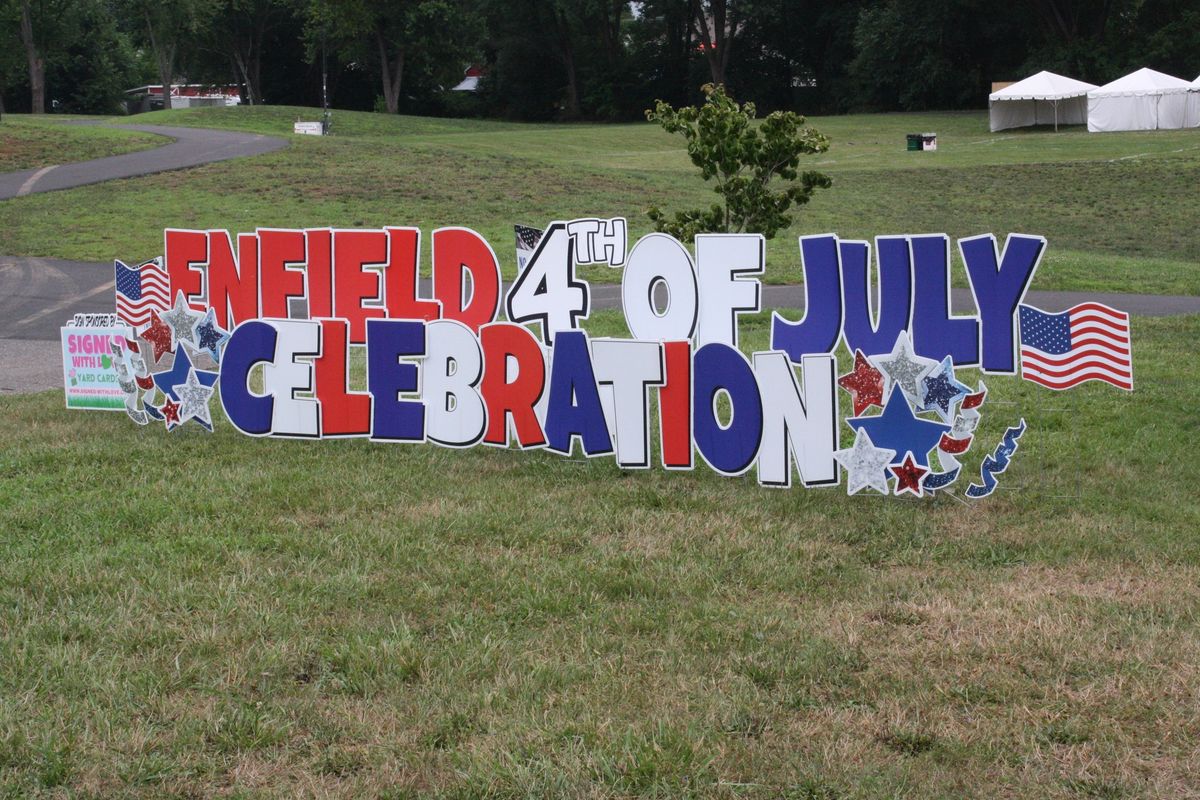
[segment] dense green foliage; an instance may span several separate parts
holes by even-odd
[[[706,84],[703,88],[706,98],[703,106],[675,109],[662,100],[645,113],[648,120],[659,123],[667,133],[680,134],[686,139],[688,155],[705,181],[715,181],[713,189],[724,201],[704,210],[682,211],[670,219],[656,206],[647,212],[657,229],[686,241],[701,233],[757,232],[769,239],[791,224],[790,207],[807,203],[817,188],[828,188],[832,183],[826,175],[813,171],[798,172],[801,156],[827,152],[830,140],[805,122],[805,118],[791,111],[776,111],[766,117],[760,125],[753,125],[757,110],[753,102],[740,105],[727,95],[723,87]],[[770,185],[777,179],[785,182],[783,188],[773,189]]]
[[[23,21],[28,18],[33,54],[44,62],[45,107],[107,113],[119,105],[122,89],[161,80],[164,71],[189,82],[239,84],[247,102],[320,106],[324,63],[333,107],[423,114],[480,115],[527,119],[635,119],[658,97],[678,106],[698,102],[702,83],[725,84],[734,96],[755,102],[761,110],[800,109],[807,113],[982,107],[992,81],[1013,80],[1047,68],[1100,84],[1143,65],[1191,79],[1200,71],[1200,9],[1194,0],[849,0],[833,3],[805,0],[426,0],[402,3],[376,0],[0,0],[0,97],[10,111],[37,106]],[[472,63],[484,70],[480,92],[449,92]]]

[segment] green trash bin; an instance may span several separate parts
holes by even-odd
[[[922,134],[907,134],[907,151],[921,151],[923,148],[923,138]]]

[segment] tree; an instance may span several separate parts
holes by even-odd
[[[38,114],[45,113],[46,73],[46,58],[48,53],[57,49],[69,35],[70,24],[73,20],[72,3],[67,0],[19,0],[20,38],[25,52],[30,88],[32,113]]]
[[[675,109],[661,100],[646,113],[647,119],[658,123],[668,132],[684,135],[688,153],[705,181],[715,180],[714,191],[724,200],[708,209],[679,212],[671,220],[655,206],[647,212],[657,229],[687,241],[700,232],[755,232],[770,238],[793,222],[787,212],[794,205],[807,204],[815,190],[832,186],[829,177],[815,171],[798,172],[801,156],[828,151],[829,140],[793,112],[773,112],[757,126],[753,124],[757,113],[753,102],[740,105],[727,95],[722,86],[704,85],[705,105]],[[770,184],[777,179],[786,182],[783,188],[773,189]]]
[[[106,0],[76,0],[72,12],[73,17],[69,35],[51,55],[46,66],[47,82],[62,110],[71,113],[118,113],[123,110],[124,93],[129,87],[145,83],[133,48],[126,33],[121,32]]]
[[[666,97],[671,103],[686,104],[693,87],[704,81],[691,81],[691,74],[695,49],[694,26],[692,21],[694,0],[644,0],[640,5],[640,13],[630,26],[632,57],[638,85],[651,92],[650,97]],[[639,108],[644,108],[645,98],[640,98]]]
[[[452,0],[412,0],[405,2],[390,0],[314,0],[309,10],[308,34],[311,50],[324,37],[347,60],[374,60],[378,66],[385,107],[389,113],[398,113],[405,77],[415,68],[426,73],[461,74],[461,60],[474,42],[475,15],[463,5]]]
[[[565,118],[574,119],[584,116],[584,94],[603,95],[592,106],[603,105],[611,112],[614,108],[614,95],[621,80],[625,50],[622,27],[629,3],[625,0],[554,0],[550,5],[556,33],[555,45],[563,65],[566,81]]]
[[[194,42],[210,25],[216,10],[215,0],[123,0],[122,10],[135,29],[139,30],[153,52],[160,83],[163,87],[164,110],[172,107],[170,89],[174,80],[177,58],[181,49]]]
[[[714,86],[723,86],[726,82],[726,77],[733,41],[743,24],[737,0],[704,0],[693,4],[693,24],[703,52],[710,69]]]
[[[4,95],[9,88],[14,86],[20,73],[24,68],[20,56],[22,45],[20,34],[20,10],[17,4],[8,0],[0,2],[0,117],[5,113]]]
[[[219,0],[210,31],[213,50],[229,57],[246,89],[245,98],[250,105],[257,105],[263,102],[262,69],[265,42],[272,31],[296,16],[297,6],[295,0]]]

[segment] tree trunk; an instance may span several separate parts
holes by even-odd
[[[33,34],[31,13],[29,0],[22,0],[21,9],[21,36],[26,52],[29,72],[31,95],[31,111],[35,114],[45,114],[44,58],[38,51]]]
[[[564,54],[564,63],[567,80],[567,89],[566,108],[567,116],[572,119],[579,119],[582,115],[579,91],[577,73],[572,51],[568,49]]]
[[[735,16],[725,0],[713,0],[706,5],[711,9],[711,26],[710,26],[705,3],[695,3],[694,21],[697,35],[700,39],[714,85],[725,85],[729,53],[736,29]]]
[[[252,106],[258,104],[257,83],[252,74],[252,69],[248,64],[248,59],[239,49],[235,49],[233,54],[235,63],[239,73],[246,88],[246,100],[248,104]]]
[[[600,26],[601,38],[609,66],[614,68],[619,64],[622,49],[621,34],[621,23],[624,11],[628,4],[625,0],[612,0]]]
[[[169,56],[164,54],[156,57],[160,79],[163,89],[163,106],[164,110],[171,110],[173,107],[171,95],[173,76],[173,51]]]
[[[248,93],[253,85],[253,103],[262,104],[263,100],[261,89],[262,35],[261,31],[249,55],[247,82]]]
[[[150,16],[147,10],[145,17],[148,33],[158,69],[163,96],[163,106],[164,110],[172,109],[171,92],[171,86],[173,79],[173,66],[175,50],[175,45],[160,41],[161,36],[156,36],[153,23]]]
[[[572,43],[570,35],[569,24],[564,15],[556,10],[555,19],[560,55],[564,68],[567,85],[567,91],[565,115],[568,119],[579,119],[582,115],[578,79]]]
[[[393,61],[389,59],[385,39],[380,31],[376,35],[380,58],[382,83],[387,113],[397,114],[399,110],[399,96],[402,83],[405,55],[404,47],[400,47]]]

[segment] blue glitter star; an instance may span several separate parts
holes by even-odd
[[[158,373],[153,376],[158,389],[171,399],[176,401],[181,400],[173,387],[183,384],[192,370],[193,366],[184,348],[180,346],[176,351],[174,362],[171,370]],[[200,383],[207,387],[211,387],[216,381],[218,373],[206,371],[195,371]]]
[[[924,467],[929,467],[928,454],[938,443],[943,433],[950,430],[950,426],[919,418],[914,415],[900,387],[894,386],[882,413],[878,415],[848,418],[847,422],[855,430],[865,430],[876,447],[891,449],[900,454],[911,452],[915,463]],[[891,464],[901,464],[902,456],[892,460]]]
[[[197,349],[207,351],[218,364],[225,344],[230,339],[230,334],[218,326],[215,319],[215,312],[213,308],[209,307],[205,316],[195,329],[198,341]]]
[[[971,392],[970,388],[955,379],[953,364],[950,357],[946,356],[943,361],[921,380],[924,390],[921,407],[921,411],[935,411],[947,424],[953,420],[955,404]]]

